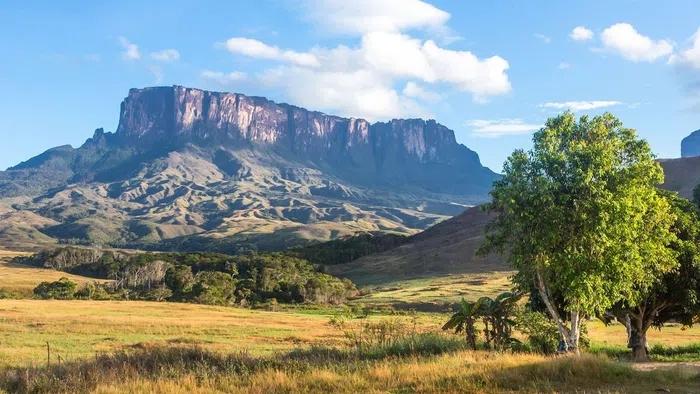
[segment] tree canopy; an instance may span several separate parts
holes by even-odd
[[[571,112],[550,119],[533,137],[533,147],[530,151],[516,150],[504,164],[504,177],[494,184],[491,203],[486,207],[497,216],[489,229],[483,251],[506,251],[510,263],[520,272],[517,276],[524,288],[535,286],[559,328],[565,350],[577,351],[581,320],[586,316],[604,312],[623,298],[632,304],[638,303],[647,289],[656,283],[656,277],[674,268],[676,264],[672,251],[665,247],[675,238],[669,229],[673,220],[667,200],[660,196],[656,187],[663,182],[663,172],[653,155],[648,144],[611,114],[577,119]],[[553,297],[563,300],[563,307],[568,316],[562,316],[552,301]]]

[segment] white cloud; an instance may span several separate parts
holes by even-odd
[[[617,23],[605,29],[601,35],[605,48],[629,60],[636,62],[652,62],[662,57],[670,55],[673,51],[673,47],[672,43],[666,40],[654,40],[641,34],[631,25],[627,23]]]
[[[594,33],[589,29],[583,26],[576,26],[571,32],[569,36],[572,40],[579,41],[587,41],[592,39],[594,35]]]
[[[235,71],[227,73],[222,72],[218,71],[207,70],[203,70],[200,74],[200,78],[207,80],[212,81],[220,85],[225,86],[247,79],[247,74],[239,71]]]
[[[361,117],[370,120],[384,119],[405,116],[422,116],[426,114],[411,98],[401,95],[378,74],[369,70],[361,69],[350,71],[317,70],[299,67],[282,66],[274,69],[268,70],[261,75],[261,80],[266,84],[284,88],[292,101],[302,106],[326,110],[330,109],[340,115],[354,117]]]
[[[403,89],[402,94],[407,97],[418,99],[425,101],[437,101],[441,98],[440,94],[426,89],[420,85],[412,81],[408,81]]]
[[[479,119],[475,120],[467,121],[467,126],[471,127],[472,133],[476,136],[489,138],[493,138],[508,135],[519,135],[528,134],[539,129],[543,126],[538,124],[527,123],[521,119],[510,119],[484,120]]]
[[[321,27],[352,35],[358,39],[356,44],[327,47],[318,46],[299,52],[285,49],[247,37],[233,37],[221,45],[232,53],[278,63],[262,70],[256,77],[271,88],[281,89],[290,101],[316,109],[375,120],[404,116],[419,116],[427,113],[418,103],[439,100],[440,96],[433,88],[453,88],[470,94],[475,101],[482,102],[492,97],[507,93],[512,89],[508,75],[509,63],[499,56],[480,58],[471,52],[442,47],[434,39],[416,38],[410,31],[420,29],[440,40],[450,30],[444,25],[451,15],[420,0],[363,0],[355,1],[317,0],[305,0],[311,20]],[[213,75],[209,79],[221,79]]]
[[[550,37],[540,33],[535,33],[534,36],[536,38],[542,41],[542,42],[546,44],[550,44],[552,40]]]
[[[669,62],[674,65],[688,67],[692,69],[700,70],[700,27],[691,38],[692,43],[690,47],[671,56]]]
[[[570,110],[574,112],[591,110],[605,108],[613,106],[621,105],[623,103],[619,101],[605,100],[596,100],[592,101],[577,101],[555,102],[547,102],[540,105],[541,108],[561,110]]]
[[[445,23],[450,19],[450,14],[432,5],[420,0],[351,0],[305,0],[307,13],[313,21],[328,30],[342,33],[361,34],[372,32],[395,32],[413,29],[422,29],[445,30]]]
[[[571,64],[567,62],[560,62],[558,66],[559,69],[562,70],[570,69],[571,68]]]
[[[434,100],[434,94],[424,88],[419,92],[419,83],[432,84],[447,84],[457,89],[471,94],[476,101],[484,101],[491,97],[509,92],[511,87],[507,72],[509,65],[505,59],[497,56],[481,59],[470,52],[442,48],[431,40],[423,41],[402,33],[386,32],[374,32],[363,35],[358,47],[338,46],[334,48],[315,48],[305,53],[315,62],[295,62],[281,55],[286,52],[257,40],[242,38],[229,39],[225,48],[235,53],[289,64],[262,73],[266,84],[282,87],[295,102],[324,110],[341,111],[343,115],[376,119],[410,115],[410,111],[425,112],[415,103],[414,99],[425,101]],[[361,100],[345,97],[353,95],[366,98]],[[401,92],[399,86],[405,86]],[[376,107],[384,104],[384,108]]]
[[[225,46],[228,51],[235,54],[241,54],[249,57],[263,59],[275,60],[287,62],[301,66],[318,66],[318,60],[313,54],[309,53],[298,52],[290,50],[283,50],[275,46],[271,46],[257,40],[243,37],[234,37],[229,39],[225,42]]]
[[[171,62],[176,61],[180,58],[180,54],[177,50],[173,49],[166,49],[150,53],[150,57],[154,60],[162,62]]]
[[[139,48],[136,44],[130,42],[127,38],[123,37],[118,38],[120,44],[123,48],[122,57],[125,60],[132,61],[141,59],[141,54]]]

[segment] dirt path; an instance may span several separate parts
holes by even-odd
[[[684,370],[686,370],[700,374],[700,361],[694,361],[692,362],[657,362],[637,363],[631,364],[634,369],[642,371],[648,371],[670,369],[678,368]]]

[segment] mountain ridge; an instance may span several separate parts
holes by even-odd
[[[236,93],[214,92],[180,86],[131,89],[120,107],[120,124],[113,134],[99,129],[78,148],[60,145],[0,173],[0,194],[11,215],[29,211],[41,218],[35,229],[57,242],[121,244],[163,241],[196,235],[206,238],[248,240],[281,236],[279,243],[288,246],[296,241],[323,240],[364,231],[384,231],[411,234],[461,212],[465,207],[485,201],[490,185],[499,176],[481,164],[477,154],[455,140],[454,132],[433,120],[403,119],[372,123],[362,119],[344,118]],[[4,229],[0,225],[0,244]]]

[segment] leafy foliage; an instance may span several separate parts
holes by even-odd
[[[77,284],[69,279],[64,277],[54,282],[42,282],[33,291],[36,296],[43,299],[59,299],[64,300],[73,299],[75,295]]]
[[[340,279],[318,271],[307,260],[281,253],[255,254],[236,256],[213,253],[127,253],[68,247],[39,253],[28,258],[22,258],[21,263],[58,268],[71,272],[90,272],[102,278],[114,280],[111,292],[113,297],[184,301],[221,305],[235,303],[246,305],[266,302],[273,299],[287,303],[341,303],[358,292],[350,280]],[[88,297],[95,289],[85,289],[80,297]]]
[[[667,201],[659,195],[656,188],[663,180],[662,170],[645,141],[638,139],[634,130],[624,128],[621,122],[610,113],[591,118],[584,116],[577,120],[571,112],[547,120],[545,127],[534,134],[532,151],[516,150],[504,164],[504,177],[495,183],[491,193],[493,198],[487,209],[497,214],[482,251],[507,251],[509,261],[519,272],[516,277],[524,288],[536,285],[558,327],[567,347],[577,351],[581,321],[585,316],[603,312],[621,299],[637,304],[646,290],[655,285],[657,276],[674,268],[676,261],[666,246],[675,238],[669,230],[673,218]],[[551,298],[559,298],[571,324],[567,329]]]

